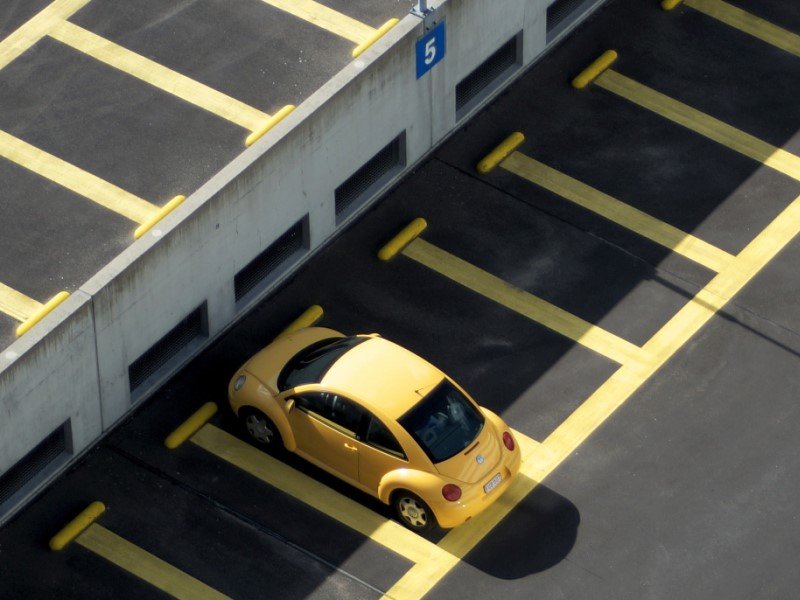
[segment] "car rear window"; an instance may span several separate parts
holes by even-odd
[[[479,434],[484,424],[484,417],[466,397],[446,379],[397,421],[407,430],[434,463],[442,462],[454,456],[466,448]]]
[[[315,343],[298,352],[287,364],[281,372],[278,379],[278,386],[282,391],[306,384],[319,383],[332,365],[344,354],[367,338],[353,336],[341,338],[328,338]]]

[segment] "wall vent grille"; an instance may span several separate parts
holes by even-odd
[[[337,223],[350,214],[366,201],[377,189],[402,169],[406,162],[405,149],[405,135],[401,134],[376,154],[335,190],[335,210]]]
[[[207,336],[207,308],[205,303],[187,316],[155,344],[129,366],[129,383],[131,392],[135,391],[147,380],[157,373],[193,341]]]
[[[241,300],[257,287],[262,287],[293,264],[305,251],[307,247],[307,228],[308,218],[304,217],[294,225],[236,274],[234,278],[235,298],[237,302]]]
[[[69,421],[50,434],[12,467],[0,476],[0,506],[30,483],[49,465],[63,455],[68,454],[67,435],[69,427]]]
[[[456,85],[456,113],[458,119],[462,118],[475,104],[499,86],[521,63],[520,58],[520,44],[521,36],[518,34],[503,45]]]
[[[583,14],[587,8],[596,2],[596,0],[556,0],[547,8],[546,19],[546,41],[550,42]]]

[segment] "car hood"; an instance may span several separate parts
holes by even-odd
[[[501,443],[497,431],[491,422],[487,418],[477,438],[461,452],[445,461],[435,464],[435,468],[440,474],[464,483],[473,484],[485,479],[495,471],[502,458],[502,452]]]

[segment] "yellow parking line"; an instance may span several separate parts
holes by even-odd
[[[721,272],[643,346],[656,358],[650,365],[623,365],[540,445],[524,441],[516,431],[525,455],[521,475],[500,499],[479,516],[447,534],[438,544],[453,557],[437,564],[429,563],[415,565],[384,595],[385,600],[416,600],[428,593],[458,562],[457,558],[463,557],[483,539],[485,535],[543,480],[566,459],[616,410],[657,371],[800,232],[800,196],[767,227]]]
[[[229,598],[200,581],[135,545],[98,524],[94,523],[76,538],[77,543],[175,598],[190,600],[223,600]]]
[[[24,322],[30,318],[43,307],[43,304],[17,291],[12,288],[0,283],[0,312],[6,314],[19,321]]]
[[[144,223],[157,212],[158,207],[77,167],[0,130],[0,156],[5,158],[66,188],[108,209],[139,223]]]
[[[660,330],[643,347],[655,356],[655,361],[647,370],[636,373],[625,367],[621,368],[544,441],[544,445],[553,451],[558,463],[565,458],[648,378],[654,373],[695,334],[800,232],[800,197],[798,197],[738,255],[736,259],[713,279]]]
[[[622,75],[610,68],[595,80],[595,84],[661,116],[690,129],[729,148],[766,165],[795,179],[800,180],[800,157],[773,146],[753,136]]]
[[[49,35],[55,39],[93,58],[231,122],[252,131],[261,126],[270,115],[172,70],[69,22],[65,21],[51,28]]]
[[[547,189],[581,206],[598,214],[712,270],[718,272],[728,264],[734,257],[726,252],[587,185],[521,153],[515,151],[501,163],[501,167],[531,182]]]
[[[685,0],[685,4],[709,16],[796,56],[800,57],[800,36],[720,0]]]
[[[211,424],[207,424],[191,438],[191,442],[207,451],[281,491],[290,495],[368,537],[378,543],[413,562],[424,562],[446,560],[444,554],[436,545],[413,533],[394,521],[388,520],[375,512],[333,490],[329,487],[297,471]]]
[[[525,291],[518,288],[425,241],[418,237],[401,252],[405,255],[448,278],[514,311],[535,321],[620,364],[649,362],[648,354],[641,348]]]
[[[313,0],[261,0],[267,4],[286,12],[357,44],[362,43],[375,33],[375,29]]]
[[[64,21],[87,4],[91,0],[56,0],[49,5],[0,42],[0,69],[5,67],[35,44],[55,26]]]

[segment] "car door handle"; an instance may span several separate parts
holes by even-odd
[[[358,449],[356,446],[348,444],[349,443],[344,443],[344,447],[352,451],[357,451]]]

